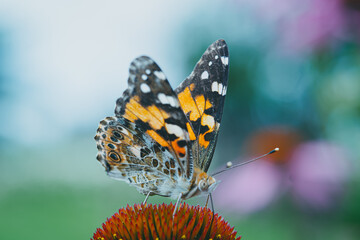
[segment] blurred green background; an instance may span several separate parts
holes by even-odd
[[[280,147],[280,153],[217,177],[223,181],[214,192],[215,210],[234,226],[243,239],[359,239],[360,229],[360,0],[269,0],[183,1],[176,3],[164,0],[123,2],[115,1],[35,1],[0,0],[0,225],[1,239],[89,239],[98,226],[121,207],[143,201],[144,197],[126,184],[107,177],[102,166],[95,159],[97,150],[93,137],[100,119],[112,115],[116,100],[126,88],[128,69],[131,60],[140,55],[148,55],[157,61],[174,88],[188,75],[206,48],[217,39],[224,38],[228,43],[230,55],[229,85],[220,134],[210,173],[224,167],[227,161],[240,162],[265,153],[275,147]],[[167,198],[151,197],[149,203],[171,202]],[[204,204],[205,199],[197,198],[186,201],[190,204]]]

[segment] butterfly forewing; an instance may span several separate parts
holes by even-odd
[[[156,63],[148,57],[143,56],[136,59],[131,63],[129,71],[128,89],[124,93],[122,97],[118,99],[115,111],[116,116],[124,118],[134,123],[143,129],[145,133],[162,146],[166,151],[170,152],[180,168],[184,178],[192,179],[193,167],[189,137],[186,126],[186,118],[180,106],[177,96],[172,89],[168,81],[163,73]]]
[[[192,145],[194,165],[206,172],[211,162],[215,147],[219,130],[223,108],[227,88],[228,72],[228,49],[224,40],[218,40],[207,49],[195,67],[193,71],[189,76],[175,91],[177,94],[182,108],[188,120],[187,127]]]

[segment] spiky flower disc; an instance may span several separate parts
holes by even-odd
[[[168,204],[154,205],[139,205],[129,206],[122,208],[104,223],[101,228],[97,229],[93,236],[92,240],[143,239],[219,239],[240,239],[241,237],[236,238],[236,233],[222,217],[217,214],[213,215],[212,211],[207,208],[196,206],[190,206],[184,203],[180,205],[174,217],[173,214],[174,204],[166,205]]]

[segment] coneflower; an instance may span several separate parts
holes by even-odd
[[[173,215],[175,205],[171,204],[152,205],[150,204],[129,206],[122,208],[104,223],[102,224],[102,228],[98,228],[94,234],[92,240],[110,240],[152,239],[157,240],[168,239],[229,239],[229,240],[240,239],[241,237],[236,238],[237,233],[222,217],[217,214],[213,214],[211,210],[207,208],[198,206],[190,206],[184,203],[180,205],[174,216]]]

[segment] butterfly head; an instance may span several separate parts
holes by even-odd
[[[218,184],[219,182],[215,181],[217,180],[211,176],[208,175],[204,172],[203,172],[197,176],[197,186],[199,193],[199,195],[207,194],[212,192]]]
[[[198,189],[202,192],[208,192],[208,191],[211,185],[212,186],[215,182],[216,184],[216,180],[210,176],[209,176],[206,178],[201,179],[198,183]]]

